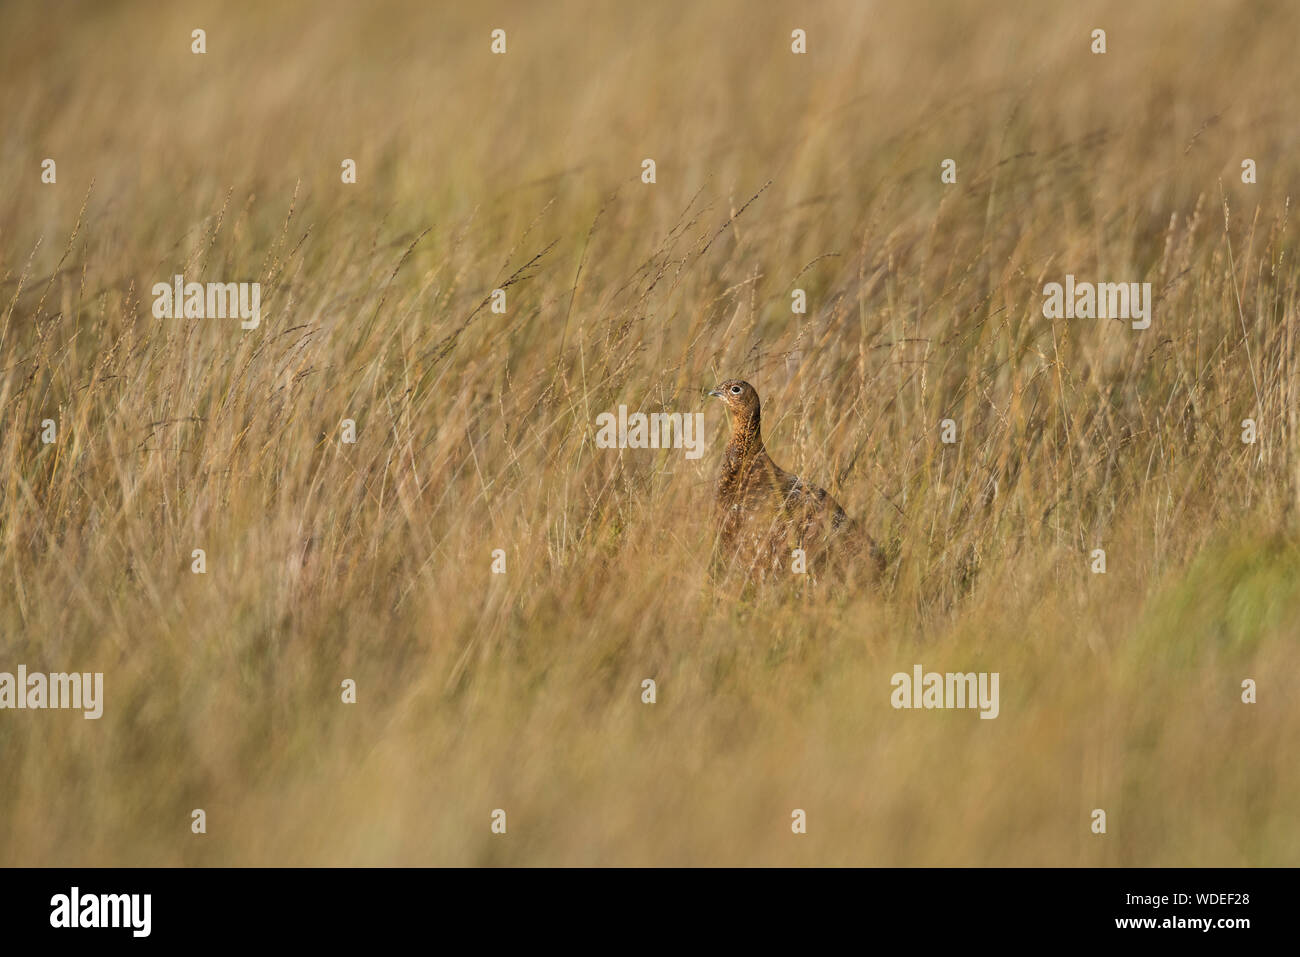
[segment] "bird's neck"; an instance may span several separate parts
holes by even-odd
[[[746,463],[763,454],[764,450],[761,434],[760,412],[756,409],[744,416],[733,416],[732,421],[732,431],[726,452],[726,466],[730,469],[738,469]]]

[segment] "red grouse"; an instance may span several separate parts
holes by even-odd
[[[731,419],[731,432],[716,490],[719,559],[734,570],[760,578],[792,568],[792,552],[796,547],[805,550],[807,572],[817,577],[829,564],[840,565],[866,551],[877,570],[882,564],[879,548],[827,492],[779,468],[766,453],[761,435],[760,401],[754,388],[746,381],[727,380],[708,393],[725,403]]]

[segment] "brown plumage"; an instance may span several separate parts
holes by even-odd
[[[831,566],[841,567],[864,555],[871,570],[878,570],[883,564],[876,544],[825,490],[812,485],[778,467],[767,454],[761,437],[761,410],[758,395],[748,382],[728,379],[708,393],[724,402],[731,420],[731,436],[725,451],[715,496],[718,526],[718,558],[725,564],[747,576],[762,577],[791,570],[793,548],[804,549],[808,573],[817,578]]]

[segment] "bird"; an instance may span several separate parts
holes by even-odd
[[[875,574],[884,569],[883,555],[873,539],[845,511],[836,500],[824,490],[778,467],[765,450],[761,430],[761,404],[756,389],[746,381],[729,378],[707,393],[723,402],[729,415],[731,429],[715,491],[718,560],[752,578],[764,579],[785,570],[795,548],[803,549],[808,573],[815,577],[833,565],[840,568],[865,553]]]

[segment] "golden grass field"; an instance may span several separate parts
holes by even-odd
[[[1300,8],[1290,3],[736,3],[10,3],[0,17],[0,670],[104,672],[104,713],[0,710],[0,863],[7,865],[1295,865],[1300,858],[1300,642],[1300,355],[1292,189],[1300,180]],[[770,588],[739,595],[710,576],[711,496],[727,423],[706,389],[733,376],[759,388],[768,448],[781,465],[825,487],[886,546],[891,562],[879,589]],[[706,455],[595,448],[594,419],[618,408],[706,412]],[[1145,332],[1118,321],[1043,318],[1043,285],[1065,278],[1153,283],[1155,316]],[[1000,673],[1001,715],[891,708],[891,674],[925,669]],[[153,318],[151,286],[180,272],[189,281],[260,281],[263,321]],[[491,29],[507,30],[508,53],[490,54]],[[791,834],[791,809],[807,810],[808,834]],[[791,314],[792,289],[808,291],[808,314]],[[793,28],[807,30],[808,54],[790,53]],[[490,833],[493,809],[508,811],[508,834]],[[956,159],[958,183],[940,183],[942,159]],[[207,30],[207,53],[190,53],[192,29]],[[192,809],[207,811],[207,834],[191,834]],[[1090,31],[1101,27],[1109,52],[1090,54]],[[1091,833],[1092,809],[1108,812],[1107,834]],[[657,680],[658,702],[641,703],[642,679]],[[43,158],[57,160],[57,183],[40,182]],[[339,181],[343,159],[356,159],[357,184]],[[1243,679],[1258,682],[1258,703],[1241,703]],[[641,183],[642,159],[656,159],[657,183]],[[1258,183],[1241,182],[1242,159],[1257,161]],[[206,550],[207,574],[191,573],[192,549]],[[505,316],[484,304],[504,286]]]

